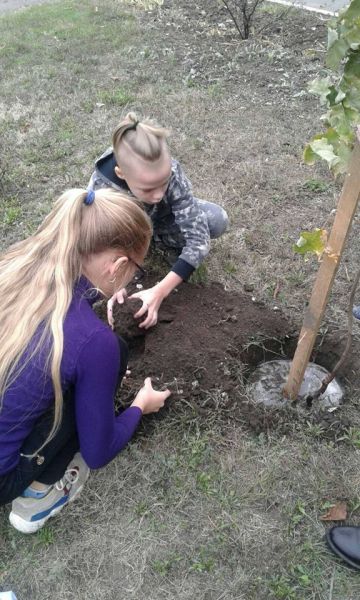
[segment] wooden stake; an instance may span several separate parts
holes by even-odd
[[[283,391],[283,395],[294,401],[297,399],[304,376],[323,316],[348,235],[357,206],[360,192],[360,145],[357,140],[352,153],[348,171],[346,175],[341,195],[339,200],[333,225],[312,292],[309,304],[305,313],[303,324],[287,381]]]

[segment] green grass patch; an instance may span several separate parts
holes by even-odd
[[[315,193],[321,193],[327,191],[330,187],[328,183],[318,179],[313,178],[308,180],[304,183],[303,187],[308,190]]]
[[[191,283],[201,284],[205,284],[208,280],[208,271],[206,266],[203,262],[193,273],[190,278]]]
[[[220,82],[216,82],[216,83],[209,85],[207,89],[208,93],[211,98],[216,99],[220,98],[223,94],[224,90],[222,85]]]
[[[22,213],[21,206],[17,197],[10,197],[3,200],[0,215],[1,213],[1,219],[3,226],[7,227],[11,227],[18,223],[21,217]]]
[[[344,441],[351,446],[356,449],[360,449],[360,429],[355,427],[349,427],[345,432],[342,438],[341,438],[337,441]]]
[[[123,107],[135,101],[135,97],[127,90],[122,88],[119,88],[115,90],[106,90],[99,93],[98,97],[99,101],[109,105],[113,105]]]
[[[237,271],[237,266],[230,260],[224,263],[224,270],[228,275],[232,275],[236,273]]]
[[[26,203],[24,231],[32,230],[38,223],[36,215],[43,212],[38,205],[44,202],[44,183],[56,182],[50,186],[53,201],[66,187],[85,187],[90,176],[94,160],[94,147],[98,156],[110,142],[112,125],[118,120],[118,111],[136,99],[125,83],[120,85],[114,83],[115,79],[127,80],[121,75],[126,54],[126,68],[137,59],[137,55],[129,57],[128,52],[138,30],[138,26],[133,15],[124,5],[105,2],[98,6],[87,0],[81,3],[71,1],[46,4],[0,17],[0,58],[2,65],[2,82],[3,114],[0,123],[1,147],[17,147],[16,155],[3,161],[1,172],[4,197],[19,196],[19,206],[7,205],[2,212],[2,225],[8,228],[17,223],[22,215],[21,205]],[[114,111],[114,119],[101,139],[94,112],[106,110],[102,104]],[[31,190],[31,198],[27,198],[27,193],[18,194],[25,186]]]
[[[69,62],[69,67],[77,73],[81,72],[84,64],[91,64],[101,46],[101,54],[106,54],[126,44],[136,31],[136,26],[133,16],[120,10],[112,9],[107,5],[98,10],[95,5],[87,0],[81,3],[71,2],[60,2],[48,5],[35,6],[25,11],[18,12],[13,15],[6,15],[0,18],[0,30],[1,36],[0,55],[5,73],[14,72],[27,65],[41,69],[43,76],[51,79],[58,76],[59,63],[67,62],[67,57],[72,56],[78,60]],[[33,79],[34,72],[28,81]]]

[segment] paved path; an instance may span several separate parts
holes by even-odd
[[[0,0],[0,13],[4,13],[13,10],[15,10],[37,4],[46,3],[44,2],[49,3],[49,0]]]
[[[286,5],[292,5],[312,11],[317,12],[324,14],[329,14],[333,15],[337,13],[341,9],[349,5],[349,0],[269,0],[273,2]]]
[[[306,9],[326,14],[334,14],[340,9],[348,5],[350,0],[306,0],[306,2],[302,2],[301,0],[270,0],[274,2],[287,5],[293,4]],[[2,13],[30,6],[35,4],[48,3],[50,0],[0,0],[0,13]]]

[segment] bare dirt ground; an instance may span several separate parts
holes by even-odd
[[[294,255],[292,247],[301,230],[319,226],[330,227],[341,182],[335,183],[324,166],[305,167],[300,159],[303,146],[320,127],[321,106],[306,91],[307,82],[323,71],[326,42],[326,23],[318,16],[265,5],[259,14],[251,40],[241,43],[225,10],[216,2],[166,1],[161,9],[145,12],[118,1],[61,2],[32,8],[1,17],[0,180],[1,243],[3,247],[33,231],[63,188],[86,185],[95,158],[109,143],[110,133],[122,114],[131,108],[172,127],[171,148],[192,181],[196,195],[221,203],[230,212],[231,230],[213,245],[202,287],[182,286],[162,310],[159,326],[142,341],[133,342],[133,380],[120,392],[119,403],[128,401],[145,373],[173,386],[174,394],[163,414],[145,420],[132,444],[107,467],[93,474],[81,498],[37,535],[27,538],[14,532],[7,523],[8,506],[0,511],[0,589],[15,589],[19,599],[90,599],[265,600],[358,600],[360,592],[359,578],[328,553],[322,540],[326,526],[319,518],[328,505],[342,499],[348,503],[348,523],[359,524],[360,419],[359,414],[358,356],[359,328],[356,324],[354,350],[341,376],[347,392],[344,405],[333,414],[290,410],[272,413],[254,408],[245,396],[246,372],[272,352],[288,355],[293,349],[285,336],[298,329],[317,266]],[[334,365],[345,338],[347,297],[360,252],[358,215],[337,277],[317,345],[316,358],[327,367]],[[206,386],[193,367],[209,372]]]

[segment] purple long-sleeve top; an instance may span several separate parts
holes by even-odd
[[[76,423],[82,456],[90,468],[100,468],[112,460],[131,438],[142,416],[142,410],[137,407],[129,407],[116,417],[114,411],[114,399],[121,360],[119,343],[114,333],[97,317],[92,308],[93,303],[100,297],[95,295],[90,283],[85,277],[81,277],[74,290],[73,298],[64,321],[64,349],[61,364],[61,379],[63,392],[73,388],[75,403]],[[0,475],[4,475],[14,469],[19,461],[21,446],[33,428],[36,420],[45,412],[53,406],[54,398],[53,387],[48,363],[49,345],[45,343],[38,354],[27,362],[4,395],[0,412]],[[19,364],[24,365],[34,343],[33,339]]]

